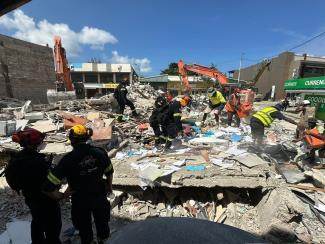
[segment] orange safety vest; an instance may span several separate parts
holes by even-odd
[[[313,135],[318,135],[319,133],[319,132],[315,127],[314,129],[308,130],[305,131],[305,135],[304,138],[309,147],[315,149],[323,148],[325,145],[325,141],[318,138],[315,136]]]
[[[238,100],[235,95],[236,94],[231,94],[231,96],[227,102],[225,106],[226,111],[229,112],[234,112],[235,110],[235,106],[237,106],[240,102],[240,97],[239,95]],[[232,104],[229,102],[232,101]],[[234,106],[232,105],[233,103],[234,105]]]

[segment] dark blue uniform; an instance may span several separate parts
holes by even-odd
[[[169,104],[166,114],[164,122],[164,129],[167,133],[168,135],[167,146],[168,148],[171,144],[172,139],[176,137],[178,133],[183,131],[181,120],[182,113],[181,112],[181,106],[180,101],[174,101]]]
[[[107,192],[105,188],[105,183],[103,179],[103,175],[110,176],[113,172],[113,168],[105,150],[82,143],[75,146],[73,151],[64,156],[57,166],[49,173],[47,184],[45,185],[46,191],[50,192],[54,190],[56,185],[60,184],[62,179],[66,178],[71,189],[72,193],[72,205],[71,209],[72,221],[74,225],[79,231],[82,243],[90,243],[93,239],[91,215],[93,215],[97,232],[98,239],[105,239],[109,237],[110,232],[108,223],[110,218],[110,206],[106,196]]]
[[[119,84],[115,91],[114,92],[114,96],[116,99],[119,105],[120,109],[119,113],[122,114],[124,113],[125,107],[125,106],[129,106],[132,111],[133,114],[136,114],[135,107],[133,103],[127,98],[127,94],[128,92],[126,86],[123,84]]]
[[[21,190],[25,198],[25,202],[30,209],[32,217],[31,228],[31,235],[32,243],[45,243],[56,244],[61,243],[59,238],[61,230],[61,217],[60,206],[58,202],[50,198],[42,192],[42,186],[48,174],[50,167],[50,163],[45,159],[45,155],[26,148],[12,157],[8,165],[8,173],[15,175],[15,179],[16,190]]]
[[[156,99],[155,104],[155,106],[149,119],[150,126],[152,127],[155,135],[155,141],[160,140],[161,142],[166,141],[167,137],[167,131],[166,131],[164,126],[163,125],[168,109],[168,103],[165,97],[161,96],[160,96]]]

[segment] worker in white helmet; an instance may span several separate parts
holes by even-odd
[[[295,111],[301,113],[300,115],[300,119],[297,126],[296,131],[296,138],[297,140],[301,140],[303,136],[303,133],[308,126],[308,120],[311,119],[315,119],[315,107],[311,106],[311,104],[309,100],[303,100],[301,104],[299,105]]]

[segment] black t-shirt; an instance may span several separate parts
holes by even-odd
[[[105,194],[105,185],[103,179],[103,175],[110,176],[113,172],[113,167],[109,158],[104,150],[87,144],[80,144],[74,148],[74,150],[63,157],[59,163],[49,174],[47,184],[45,184],[45,191],[53,191],[56,185],[60,184],[62,179],[66,178],[70,187],[72,192],[72,196],[79,197],[83,197],[100,196],[101,194]]]
[[[168,118],[170,123],[175,123],[176,127],[181,131],[182,130],[181,115],[181,105],[179,101],[173,101],[173,102],[169,104],[168,111]]]
[[[12,165],[12,169],[14,170],[15,178],[18,182],[19,187],[21,188],[22,192],[26,199],[26,201],[31,200],[38,200],[36,199],[47,197],[46,195],[41,192],[42,185],[46,178],[48,174],[50,167],[50,162],[46,161],[45,155],[37,152],[37,151],[27,149],[23,149],[23,150],[19,152],[15,155],[13,155],[9,163]]]

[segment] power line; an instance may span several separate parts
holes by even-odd
[[[298,45],[293,47],[293,48],[288,49],[287,51],[290,51],[297,48],[302,46],[308,43],[321,36],[325,34],[325,31],[309,39]]]

